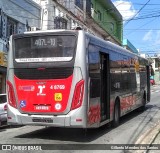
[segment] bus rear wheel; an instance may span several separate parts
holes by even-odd
[[[115,104],[113,118],[112,125],[113,127],[117,127],[119,125],[120,119],[120,107],[118,102],[115,103]]]
[[[141,111],[144,111],[145,110],[146,102],[146,97],[144,93],[142,100],[142,106],[137,110]]]

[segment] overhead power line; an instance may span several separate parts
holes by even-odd
[[[135,5],[143,5],[145,4],[139,3],[132,3]],[[146,4],[149,5],[157,5],[155,6],[159,5],[160,5],[160,4],[156,3],[157,4],[154,3],[152,4]]]
[[[149,18],[160,17],[160,14],[156,15],[150,16],[140,17],[138,17],[131,20],[134,20],[147,19]],[[125,20],[123,21],[127,21],[129,20]]]
[[[151,1],[149,0],[148,0],[141,8],[133,17],[126,22],[125,26],[132,20],[136,17],[138,13],[140,13],[145,6]]]
[[[138,29],[134,28],[136,29],[123,29],[127,31],[133,30],[142,31],[152,30],[155,31],[160,30],[160,28],[158,29],[150,29],[152,28],[148,29]]]

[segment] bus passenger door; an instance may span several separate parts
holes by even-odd
[[[105,120],[110,118],[110,76],[109,59],[109,55],[105,53],[100,53],[100,69],[101,81],[100,96],[101,116],[101,122]]]

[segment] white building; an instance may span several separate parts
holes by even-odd
[[[74,1],[70,1],[70,3],[66,0],[65,1],[59,0],[57,2],[53,0],[32,0],[35,2],[40,5],[41,5],[42,9],[42,14],[41,18],[42,20],[41,24],[42,26],[42,30],[59,29],[72,29],[75,27],[79,26],[85,28],[83,29],[87,28],[81,19],[81,17],[79,18],[77,18],[77,13],[78,11],[74,12],[73,11],[71,15],[71,13],[69,8],[66,8],[69,7],[73,7],[75,6]],[[81,12],[80,16],[83,16],[84,11],[79,11],[80,12]],[[64,6],[64,5],[67,6],[65,7]],[[73,16],[74,13],[75,16]],[[61,4],[65,4],[63,5]]]

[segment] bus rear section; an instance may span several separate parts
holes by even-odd
[[[76,45],[78,40],[78,33],[68,33],[64,32],[58,33],[36,33],[30,33],[12,36],[11,39],[8,61],[9,61],[8,67],[7,82],[8,104],[8,123],[12,125],[13,124],[26,125],[42,125],[64,127],[86,127],[86,120],[84,116],[86,109],[83,105],[85,105],[84,97],[85,83],[83,78],[83,74],[80,66],[75,66]],[[70,40],[70,43],[67,41]]]

